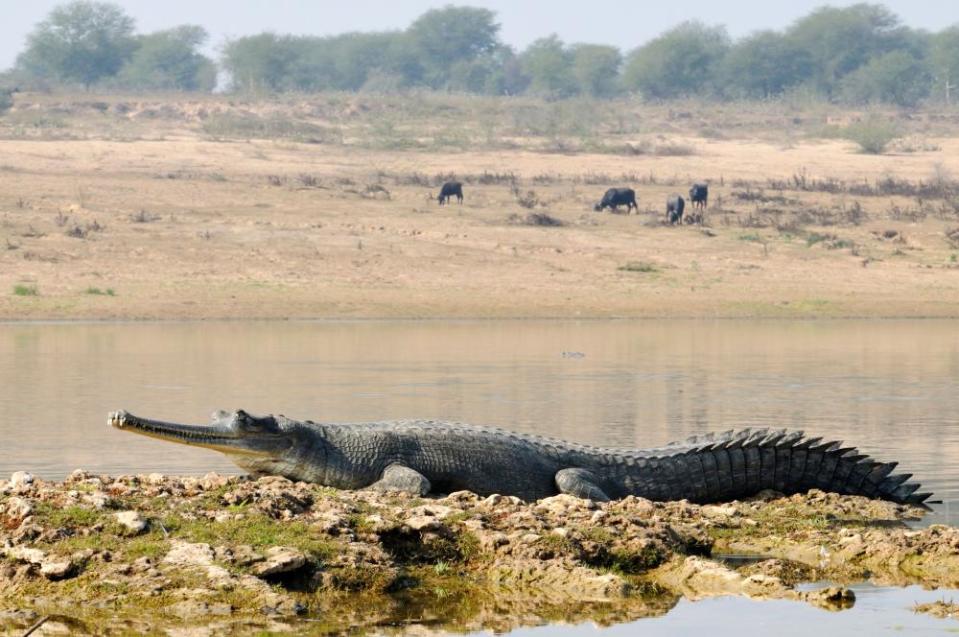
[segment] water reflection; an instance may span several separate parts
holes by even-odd
[[[150,416],[188,422],[202,421],[213,409],[242,407],[255,412],[281,412],[294,417],[341,421],[428,417],[495,425],[604,445],[649,446],[698,433],[755,425],[805,429],[810,434],[842,439],[884,459],[894,459],[945,500],[935,519],[956,524],[959,476],[959,327],[954,321],[492,321],[17,324],[0,324],[0,475],[21,468],[55,479],[78,467],[109,473],[236,471],[222,455],[119,434],[104,426],[107,411],[121,407]]]

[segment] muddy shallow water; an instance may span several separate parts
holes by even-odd
[[[753,321],[571,321],[339,322],[0,324],[0,476],[22,468],[47,478],[62,478],[76,467],[107,473],[203,474],[208,471],[236,472],[222,455],[125,435],[105,426],[106,412],[120,408],[151,417],[202,423],[213,409],[237,407],[317,420],[352,421],[415,417],[438,418],[494,425],[604,445],[651,446],[695,434],[743,426],[799,427],[814,435],[840,439],[882,459],[896,460],[942,500],[927,521],[959,524],[959,329],[955,321]],[[854,610],[835,615],[785,602],[755,602],[727,599],[681,604],[664,618],[643,620],[644,631],[660,626],[735,625],[746,614],[764,627],[788,626],[789,617],[827,619],[837,632],[852,631],[857,619],[881,630],[902,625],[942,632],[950,623],[913,616],[908,608],[927,593],[902,604],[906,591],[893,589],[862,594]],[[585,627],[551,627],[528,632],[583,635]]]
[[[683,599],[665,615],[604,628],[603,633],[608,637],[616,637],[639,634],[646,636],[707,634],[713,637],[739,637],[745,633],[759,633],[787,637],[806,637],[814,631],[824,635],[932,635],[955,634],[958,629],[955,620],[945,620],[911,612],[911,608],[917,603],[947,599],[957,591],[927,591],[917,586],[894,588],[861,585],[852,587],[858,597],[855,606],[849,610],[834,612],[799,603],[780,600],[755,601],[739,597],[720,597],[693,602]],[[580,624],[571,626],[557,625],[519,629],[509,634],[517,637],[578,637],[595,632],[593,624]]]

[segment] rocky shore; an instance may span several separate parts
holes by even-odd
[[[21,634],[43,621],[39,631],[192,635],[279,631],[321,633],[345,630],[387,632],[415,623],[455,631],[509,628],[558,620],[609,624],[666,613],[680,599],[727,595],[796,600],[835,610],[854,604],[854,594],[844,586],[854,582],[951,587],[959,585],[959,529],[941,526],[912,529],[905,522],[922,518],[922,509],[819,492],[785,498],[769,491],[750,501],[701,506],[686,502],[656,503],[633,497],[603,505],[562,495],[530,503],[499,494],[484,498],[464,491],[433,499],[367,492],[345,492],[279,478],[132,476],[107,477],[76,471],[63,482],[45,482],[20,471],[0,483],[0,633]],[[830,581],[829,587],[796,587],[799,583]]]

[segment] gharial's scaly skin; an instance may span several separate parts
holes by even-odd
[[[140,418],[122,411],[110,414],[110,426],[170,441],[216,449],[228,454],[236,464],[256,475],[269,474],[345,489],[376,488],[418,492],[468,490],[484,495],[496,493],[534,500],[562,492],[602,500],[634,495],[660,501],[684,499],[699,503],[726,501],[751,496],[766,488],[789,494],[816,488],[841,494],[862,495],[911,504],[922,504],[931,494],[917,492],[920,484],[908,482],[910,474],[892,474],[897,463],[879,463],[837,442],[805,437],[800,431],[753,429],[700,436],[654,449],[600,448],[495,428],[434,421],[401,421],[353,424],[301,422],[281,416],[254,417],[242,411],[217,414],[209,427],[182,425]]]

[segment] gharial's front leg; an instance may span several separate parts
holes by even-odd
[[[430,491],[431,485],[428,479],[418,472],[408,467],[397,464],[393,464],[384,469],[381,479],[369,486],[370,489],[384,492],[391,491],[398,491],[418,496],[424,496]]]
[[[555,476],[555,482],[561,493],[567,494],[586,499],[605,502],[611,499],[601,487],[599,478],[593,472],[579,468],[567,468],[557,472]]]

